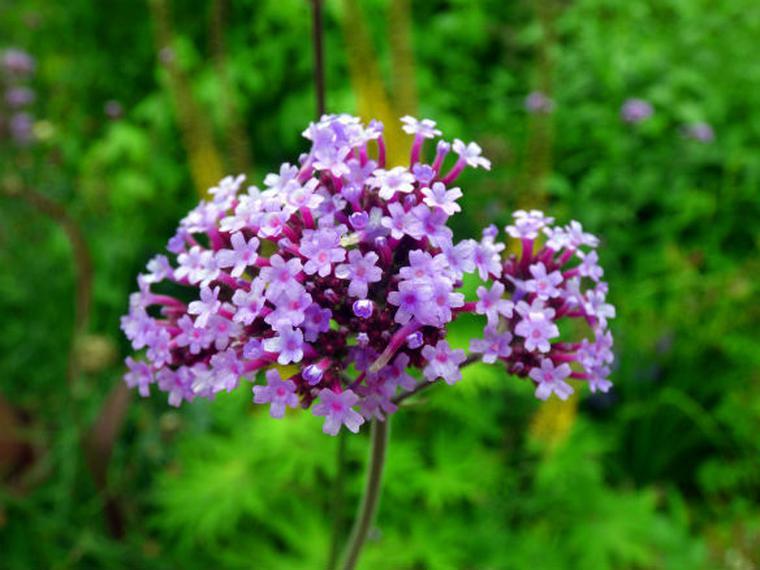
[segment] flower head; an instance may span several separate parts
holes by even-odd
[[[309,408],[324,419],[324,432],[335,435],[344,426],[355,433],[368,417],[381,420],[396,411],[399,397],[431,382],[459,382],[466,351],[452,348],[446,339],[448,325],[464,313],[482,316],[483,335],[470,341],[470,350],[486,363],[502,363],[510,373],[538,383],[537,396],[565,395],[564,378],[586,380],[592,390],[608,391],[612,353],[608,322],[614,315],[595,248],[599,241],[576,222],[560,227],[539,211],[517,211],[506,235],[520,239],[521,256],[505,245],[495,227],[486,228],[480,240],[456,241],[448,220],[460,210],[461,190],[452,184],[464,167],[491,167],[476,143],[438,141],[431,165],[421,161],[421,144],[440,134],[432,121],[404,117],[404,129],[414,135],[408,166],[386,166],[382,124],[365,124],[348,115],[327,115],[304,131],[312,147],[295,165],[287,163],[264,179],[264,191],[252,186],[243,191],[243,177],[227,177],[209,191],[209,197],[187,214],[167,246],[168,254],[154,257],[138,280],[138,291],[130,296],[129,314],[122,318],[122,328],[136,351],[144,351],[144,359],[128,358],[125,382],[147,396],[152,385],[167,393],[171,406],[235,389],[243,378],[254,382],[254,403],[269,403],[271,416],[281,417],[287,408]],[[559,320],[576,318],[591,327],[594,340],[575,341],[560,334]],[[481,278],[476,299],[467,299],[461,284],[468,273]],[[442,166],[452,147],[457,160],[445,174]],[[288,378],[281,377],[276,366],[288,366]],[[409,373],[417,369],[423,380]]]

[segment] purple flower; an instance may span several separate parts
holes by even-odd
[[[522,319],[515,328],[515,333],[525,338],[524,344],[526,349],[531,351],[538,350],[544,353],[549,352],[551,348],[549,341],[552,338],[559,336],[559,329],[553,321],[555,311],[550,308],[545,308],[542,301],[536,299],[530,307],[526,302],[522,301],[517,305],[516,310],[522,317]]]
[[[270,415],[274,418],[282,418],[287,407],[294,408],[298,407],[299,401],[298,397],[295,392],[296,386],[292,380],[283,380],[276,369],[272,369],[267,371],[266,375],[267,385],[263,386],[258,385],[253,387],[254,403],[261,404],[270,403]]]
[[[104,105],[103,110],[104,114],[111,120],[116,120],[122,117],[124,113],[123,107],[119,101],[113,100],[108,100]]]
[[[477,243],[473,240],[464,240],[455,245],[450,242],[445,242],[440,244],[442,251],[450,270],[455,277],[460,278],[466,273],[471,273],[475,270],[474,253]]]
[[[21,112],[13,115],[10,120],[10,130],[13,140],[20,145],[25,145],[32,141],[33,135],[34,119],[29,113]]]
[[[382,274],[382,270],[376,265],[380,257],[374,252],[371,251],[363,255],[359,250],[355,249],[349,252],[348,257],[348,263],[339,265],[335,269],[335,276],[341,279],[346,279],[350,281],[348,290],[348,294],[354,297],[365,298],[368,293],[368,284],[380,281]]]
[[[484,330],[484,339],[472,339],[470,342],[470,351],[482,354],[482,362],[491,364],[500,358],[506,358],[510,356],[512,352],[511,344],[512,338],[512,334],[508,331],[499,332],[495,327],[487,326]]]
[[[561,296],[561,292],[557,287],[562,283],[563,278],[560,272],[556,270],[548,274],[545,265],[540,262],[530,266],[529,270],[533,278],[524,282],[524,286],[525,290],[534,294],[540,299],[545,301],[551,298],[555,298]]]
[[[476,313],[486,315],[489,325],[494,326],[498,323],[500,314],[508,318],[512,317],[514,305],[511,301],[504,299],[505,286],[499,282],[495,282],[489,290],[482,286],[478,287],[477,294],[479,300],[476,304]]]
[[[407,371],[409,367],[410,359],[407,354],[401,353],[396,357],[394,361],[382,369],[381,373],[387,383],[394,388],[398,386],[408,391],[413,390],[416,386],[416,381]],[[422,346],[422,341],[416,348]]]
[[[397,412],[397,407],[392,399],[395,391],[394,387],[387,384],[382,377],[374,375],[368,377],[365,383],[357,389],[360,398],[360,413],[364,418],[369,419],[376,418],[381,421],[385,421],[387,415]]]
[[[334,176],[340,176],[348,174],[349,170],[346,164],[346,159],[349,155],[350,149],[345,147],[325,146],[317,149],[314,153],[315,158],[314,165],[315,169],[328,171]]]
[[[512,237],[520,239],[527,239],[531,240],[536,239],[543,228],[553,222],[553,218],[545,217],[543,213],[537,210],[532,210],[529,212],[522,210],[518,210],[512,215],[515,219],[515,223],[506,227],[505,231]]]
[[[432,318],[425,315],[419,315],[418,317],[421,323],[427,325],[440,326],[452,320],[453,318],[452,310],[460,308],[464,306],[464,294],[454,291],[452,284],[448,279],[436,279],[432,281],[431,290]]]
[[[139,350],[145,347],[148,339],[158,327],[154,319],[148,316],[143,307],[133,307],[128,315],[122,317],[120,325],[126,336],[130,339],[133,349]]]
[[[476,144],[453,143],[459,158],[445,175],[441,170],[451,145],[439,140],[432,164],[420,163],[424,141],[440,134],[432,121],[404,118],[405,129],[414,135],[408,168],[386,166],[388,153],[381,123],[364,124],[348,115],[327,115],[306,130],[312,149],[265,178],[263,192],[252,186],[241,192],[244,176],[224,177],[182,221],[167,247],[169,255],[153,256],[129,300],[129,311],[120,324],[135,350],[145,349],[145,363],[129,360],[128,383],[146,395],[152,383],[168,395],[170,406],[234,389],[242,380],[267,371],[267,385],[254,387],[254,401],[271,404],[270,414],[280,417],[287,407],[309,407],[326,418],[324,430],[335,435],[345,423],[354,432],[366,418],[384,419],[396,411],[400,395],[419,387],[412,373],[416,369],[428,380],[459,381],[466,352],[451,349],[446,339],[449,324],[462,315],[484,314],[488,323],[481,338],[471,339],[470,350],[487,363],[500,363],[513,376],[538,378],[540,396],[552,387],[563,395],[561,379],[547,387],[544,360],[555,366],[557,379],[572,365],[576,379],[587,382],[592,391],[607,391],[613,356],[607,322],[614,314],[594,249],[599,241],[575,222],[560,228],[539,210],[518,211],[506,234],[522,241],[509,249],[494,225],[483,230],[481,240],[454,241],[448,218],[459,211],[462,192],[451,184],[466,166],[490,166]],[[476,271],[483,282],[476,301],[465,302],[464,275]],[[578,338],[572,318],[593,329],[594,341]],[[294,367],[287,381],[274,372],[276,364]]]
[[[35,59],[28,53],[20,49],[14,48],[8,48],[3,52],[2,61],[2,65],[6,72],[17,77],[24,77],[29,76],[34,73],[36,65]]]
[[[168,332],[164,329],[158,328],[152,334],[148,336],[146,345],[148,349],[146,355],[151,362],[157,367],[163,366],[171,360],[170,343],[171,338]]]
[[[575,253],[582,261],[580,265],[578,266],[579,274],[584,277],[588,277],[597,282],[600,280],[603,275],[604,271],[598,264],[598,255],[595,250],[588,253],[585,253],[579,250]]]
[[[184,368],[174,371],[168,368],[162,368],[156,374],[156,382],[160,390],[169,394],[168,399],[169,406],[177,407],[184,401],[192,401],[194,397],[192,389],[192,376],[188,368]]]
[[[447,190],[444,184],[440,182],[435,182],[431,188],[422,188],[423,202],[431,208],[440,208],[449,216],[461,211],[461,207],[455,201],[462,196],[462,192],[460,188],[452,188]]]
[[[136,361],[130,357],[127,357],[126,364],[129,370],[124,376],[124,380],[128,387],[133,388],[138,388],[139,394],[143,397],[148,397],[150,394],[150,384],[154,381],[152,372],[149,366],[145,363],[140,361]]]
[[[445,211],[439,208],[432,209],[424,205],[417,205],[411,211],[413,218],[408,233],[417,239],[428,238],[432,244],[437,245],[440,243],[450,243],[453,235],[452,231],[446,224],[449,216]]]
[[[609,367],[603,366],[597,366],[587,371],[588,377],[587,381],[591,392],[595,393],[598,391],[604,393],[608,393],[613,384],[608,379],[610,372]]]
[[[608,319],[616,317],[616,311],[614,306],[606,302],[606,292],[598,287],[596,289],[587,291],[584,305],[584,309],[588,315],[596,318],[602,328],[606,328]]]
[[[330,330],[330,321],[332,314],[329,309],[323,309],[318,303],[314,303],[305,310],[303,326],[305,339],[310,342],[315,341],[320,333]]]
[[[304,232],[304,236],[301,243],[300,253],[308,259],[304,266],[304,272],[309,275],[317,273],[322,277],[329,275],[332,270],[332,264],[344,260],[346,256],[346,251],[340,245],[340,234],[335,230],[327,228],[320,230],[312,231],[308,230]]]
[[[440,130],[436,129],[436,122],[429,119],[425,119],[419,120],[406,114],[401,120],[404,124],[402,128],[406,133],[410,134],[417,135],[423,138],[433,138],[442,134]]]
[[[392,203],[388,205],[388,211],[390,215],[382,218],[382,225],[390,230],[392,238],[398,240],[403,239],[404,235],[409,234],[415,222],[415,220],[411,213],[407,212],[401,203]]]
[[[351,408],[360,400],[352,390],[346,390],[340,393],[335,392],[324,387],[319,393],[319,403],[313,407],[313,415],[326,417],[323,427],[323,432],[332,435],[337,435],[343,425],[354,433],[358,432],[359,428],[365,421],[361,415]]]
[[[243,362],[239,360],[236,350],[231,348],[222,352],[218,352],[210,358],[211,370],[210,387],[213,392],[219,392],[223,390],[230,392],[238,386],[240,378],[245,374]]]
[[[219,268],[225,268],[232,267],[230,274],[234,277],[240,277],[248,266],[254,265],[257,259],[257,253],[259,245],[259,240],[254,237],[246,242],[245,238],[241,232],[236,232],[231,235],[230,239],[233,249],[225,249],[219,250],[216,254],[216,262]]]
[[[635,124],[640,123],[650,118],[653,113],[653,108],[651,104],[645,100],[634,98],[630,98],[625,101],[621,109],[621,116],[624,121],[631,124]]]
[[[500,253],[505,248],[504,244],[498,244],[488,239],[484,239],[475,246],[473,257],[474,264],[478,271],[479,275],[482,280],[487,280],[490,274],[496,277],[501,277],[502,271],[502,266]]]
[[[429,186],[431,182],[432,182],[436,175],[436,172],[430,165],[417,163],[411,168],[415,178],[419,184],[425,187]]]
[[[683,131],[686,137],[701,143],[708,143],[713,142],[715,135],[714,131],[711,125],[705,122],[696,122],[684,127]]]
[[[286,225],[288,217],[287,213],[281,209],[281,205],[272,206],[265,203],[264,206],[269,208],[259,216],[260,224],[258,235],[263,239],[270,239],[281,235],[284,226]]]
[[[278,354],[277,359],[278,363],[283,365],[300,362],[303,357],[303,333],[299,328],[294,329],[284,325],[278,332],[277,336],[264,340],[263,344],[264,348],[267,352]]]
[[[262,312],[265,307],[265,298],[264,294],[265,284],[261,278],[257,278],[252,282],[250,291],[239,289],[235,291],[232,298],[232,302],[237,308],[233,320],[243,325],[250,325]]]
[[[218,350],[224,350],[229,344],[231,339],[238,336],[240,332],[240,325],[221,315],[214,315],[209,320],[207,328],[214,340],[214,347]]]
[[[424,368],[423,373],[426,379],[431,382],[442,377],[447,384],[453,384],[462,379],[461,371],[458,366],[466,359],[464,351],[460,349],[452,350],[446,340],[440,340],[435,347],[428,345],[422,348],[422,355],[428,362],[427,366]]]
[[[599,242],[598,238],[592,234],[585,232],[581,224],[576,221],[572,221],[565,229],[569,243],[569,247],[573,248],[577,248],[583,245],[591,247],[596,247]]]
[[[550,358],[542,358],[540,368],[534,368],[530,371],[529,376],[538,383],[535,392],[536,397],[542,400],[548,399],[551,394],[555,393],[560,399],[565,400],[573,393],[573,388],[563,380],[571,375],[571,368],[566,362],[556,367]]]
[[[174,280],[174,270],[166,256],[162,255],[157,255],[149,261],[146,267],[149,272],[144,278],[150,283],[159,282],[165,279]]]
[[[195,284],[203,282],[209,282],[215,278],[219,272],[212,251],[200,249],[200,246],[193,246],[189,251],[178,255],[177,260],[179,267],[174,271],[174,275],[177,280],[187,279],[190,284]]]
[[[480,167],[490,171],[491,165],[491,161],[481,156],[482,152],[481,148],[477,143],[473,142],[466,144],[458,139],[454,139],[452,147],[455,153],[468,165],[475,168]]]
[[[248,360],[252,360],[262,358],[265,356],[265,351],[264,351],[262,342],[259,339],[253,338],[246,342],[243,348],[243,358]]]
[[[217,285],[213,290],[208,287],[202,287],[200,291],[200,300],[191,302],[188,307],[188,313],[192,315],[197,315],[195,322],[195,326],[200,327],[205,327],[210,317],[216,314],[221,307],[222,303],[217,299],[221,288]]]
[[[304,289],[299,286],[298,288],[284,289],[270,299],[275,309],[264,318],[265,322],[271,326],[273,330],[278,331],[283,327],[297,327],[303,323],[306,309],[311,305],[313,300],[310,294],[306,293]]]
[[[35,98],[35,93],[30,88],[22,86],[15,86],[17,87],[12,87],[6,91],[5,100],[9,107],[14,108],[20,108],[28,105],[34,102]]]
[[[395,321],[401,324],[407,323],[414,315],[418,315],[425,312],[426,309],[425,304],[429,301],[432,296],[432,290],[429,288],[420,288],[418,284],[411,281],[402,281],[399,285],[398,291],[389,292],[388,299],[389,303],[398,307],[395,317]]]
[[[379,188],[379,197],[385,200],[390,200],[397,192],[408,193],[413,191],[415,179],[413,175],[404,167],[395,167],[390,170],[378,169],[374,172],[372,177],[368,181],[369,185],[375,188]]]
[[[270,193],[266,195],[276,196],[280,192],[289,190],[293,187],[301,187],[297,180],[299,168],[288,163],[284,163],[280,167],[279,174],[271,173],[267,174],[264,179],[264,185],[270,190],[264,191]]]
[[[274,295],[277,288],[284,288],[292,286],[299,285],[297,277],[302,271],[302,265],[300,259],[294,258],[285,261],[279,254],[275,254],[270,259],[270,266],[262,268],[260,272],[260,276],[265,282],[275,285],[270,289],[273,295]]]
[[[213,341],[213,337],[208,330],[202,327],[195,326],[193,321],[188,315],[184,315],[179,320],[177,324],[180,329],[180,333],[174,338],[178,347],[187,347],[191,354],[199,354],[201,350],[208,348]]]
[[[554,101],[544,93],[540,91],[534,91],[529,93],[524,102],[525,108],[528,112],[538,114],[550,114],[554,108]]]

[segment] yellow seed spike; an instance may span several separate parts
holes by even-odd
[[[213,141],[213,130],[207,113],[203,112],[191,92],[190,80],[173,58],[164,58],[165,78],[166,84],[175,112],[183,144],[188,157],[191,175],[198,195],[201,199],[205,198],[209,188],[213,186],[223,177],[224,169],[220,155]],[[168,3],[164,0],[150,0],[149,6],[154,25],[154,43],[158,54],[171,46],[174,35]]]
[[[412,50],[411,11],[410,0],[391,0],[388,13],[388,36],[393,74],[392,79],[393,95],[396,111],[401,115],[415,115],[417,111],[417,92],[413,48]]]
[[[384,137],[387,148],[387,168],[408,164],[408,144],[402,144],[407,137],[402,131],[398,113],[394,109],[384,85],[375,53],[366,23],[356,0],[343,0],[344,14],[342,21],[349,63],[349,71],[352,85],[356,94],[358,115],[365,121],[375,118],[384,124]]]
[[[199,197],[206,198],[207,189],[216,185],[223,178],[223,168],[220,157],[214,146],[197,139],[192,142],[188,140],[186,144],[192,177],[198,193]]]
[[[538,443],[548,451],[555,449],[565,441],[570,433],[577,416],[578,406],[577,390],[565,402],[554,396],[539,406],[531,421],[529,433],[532,439]]]

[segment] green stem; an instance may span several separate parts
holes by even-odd
[[[388,441],[389,425],[389,417],[384,421],[372,420],[370,439],[370,453],[367,478],[361,502],[343,558],[342,570],[353,570],[355,567],[373,521],[377,508],[381,491],[382,475]]]
[[[338,555],[343,529],[343,506],[346,464],[346,453],[347,431],[342,429],[338,437],[336,457],[336,472],[333,490],[332,503],[333,528],[327,566],[327,570],[334,570],[338,561]]]

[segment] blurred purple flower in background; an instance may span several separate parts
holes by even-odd
[[[113,120],[119,119],[123,114],[123,108],[120,102],[115,100],[108,100],[104,105],[104,112],[107,117]]]
[[[630,98],[625,101],[621,109],[621,118],[626,122],[632,124],[640,123],[648,119],[652,116],[654,111],[652,106],[649,102],[642,99],[634,98]]]
[[[24,86],[15,86],[8,88],[5,94],[5,100],[9,107],[18,109],[19,108],[24,107],[34,102],[35,98],[35,94],[33,90]]]
[[[21,112],[12,116],[10,120],[9,127],[12,139],[18,144],[23,146],[30,143],[33,138],[33,133],[34,121],[32,116],[25,112]]]
[[[4,71],[9,75],[20,78],[29,76],[34,73],[36,66],[36,61],[31,55],[23,50],[16,48],[8,48],[3,52],[1,61]]]
[[[715,137],[714,131],[711,125],[705,122],[697,122],[685,126],[683,130],[685,136],[690,139],[703,143],[712,143]]]
[[[0,104],[0,137],[9,137],[12,142],[19,146],[27,146],[34,139],[34,117],[28,112],[23,110],[35,101],[35,92],[29,87],[22,84],[31,78],[34,73],[36,65],[34,58],[26,52],[17,48],[7,48],[0,56],[0,68],[2,72],[0,76],[0,90],[3,94]]]
[[[531,113],[540,114],[550,114],[554,109],[554,101],[544,93],[540,91],[533,91],[525,98],[524,105],[526,110]]]

